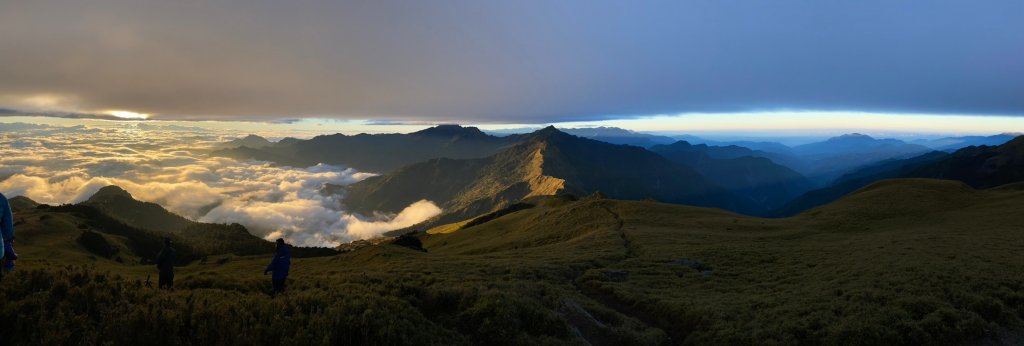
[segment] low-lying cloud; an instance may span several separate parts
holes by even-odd
[[[157,203],[172,211],[197,221],[220,223],[240,223],[256,235],[269,239],[283,237],[299,245],[333,246],[343,242],[374,237],[390,230],[407,227],[438,214],[442,211],[430,201],[418,201],[396,215],[361,216],[346,212],[342,207],[340,194],[323,192],[325,184],[346,185],[374,175],[349,168],[321,164],[306,168],[276,167],[264,162],[240,162],[232,159],[208,156],[208,148],[235,135],[206,130],[196,131],[184,128],[126,123],[114,123],[103,127],[69,127],[0,125],[0,191],[9,196],[22,195],[47,204],[77,203],[87,199],[104,186],[117,185],[128,191],[137,199]]]

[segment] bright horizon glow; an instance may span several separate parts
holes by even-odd
[[[988,135],[1024,132],[1024,117],[1004,116],[905,114],[840,111],[770,111],[772,112],[668,114],[609,120],[539,124],[491,123],[478,124],[463,123],[459,125],[479,127],[483,130],[534,128],[549,125],[566,128],[575,128],[604,126],[617,127],[635,131],[670,135],[691,134],[712,137],[822,137],[857,132],[879,137],[928,137],[970,135]],[[305,118],[286,123],[243,121],[200,121],[151,119],[149,114],[119,110],[104,113],[135,122],[143,119],[147,123],[186,126],[251,133],[271,138],[291,137],[306,138],[324,134],[342,133],[346,134],[371,133],[409,133],[439,124],[454,123],[449,121],[427,122],[395,122],[380,125],[379,120],[350,120],[315,118]],[[119,122],[115,120],[87,119],[71,119],[35,116],[12,116],[0,118],[0,122],[21,122],[57,125],[99,125]]]
[[[709,133],[756,136],[803,136],[826,135],[856,132],[875,134],[952,135],[976,135],[1012,132],[1024,132],[1024,117],[1009,116],[948,115],[879,113],[844,111],[772,111],[766,112],[732,113],[693,113],[673,115],[666,115],[588,122],[571,122],[554,124],[558,126],[573,127],[598,126],[614,126],[638,131],[668,134],[697,133]]]
[[[148,119],[150,115],[145,113],[140,113],[128,111],[120,110],[110,110],[105,112],[105,113],[116,117],[125,119],[142,120]]]

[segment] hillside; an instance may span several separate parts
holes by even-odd
[[[45,265],[60,265],[64,263],[94,263],[98,261],[111,264],[137,265],[151,263],[163,245],[163,239],[167,237],[172,239],[178,252],[179,265],[183,265],[209,255],[234,253],[243,254],[271,253],[272,249],[269,243],[245,233],[246,236],[260,242],[249,242],[233,237],[222,242],[214,242],[209,237],[188,237],[182,234],[172,234],[137,228],[119,221],[88,205],[81,204],[58,206],[39,205],[31,208],[12,204],[19,253],[20,257]],[[214,231],[205,235],[217,237]],[[21,261],[20,265],[29,261]]]
[[[416,201],[426,199],[439,204],[445,213],[430,223],[451,222],[468,218],[505,207],[531,196],[563,194],[585,195],[599,191],[610,197],[625,199],[653,199],[666,202],[713,206],[738,210],[750,210],[748,206],[689,168],[675,164],[658,155],[638,147],[611,144],[573,136],[551,127],[524,136],[523,142],[488,158],[467,160],[436,159],[402,168],[390,174],[370,178],[347,187],[345,203],[351,210],[366,214],[377,211],[394,213]]]
[[[710,147],[706,145],[692,145],[684,141],[679,141],[670,145],[659,145],[651,148],[652,151],[665,157],[672,161],[694,169],[705,177],[732,193],[739,198],[747,199],[749,205],[754,206],[753,213],[758,214],[780,207],[794,198],[814,187],[813,183],[803,176],[790,168],[776,163],[766,157],[757,157],[755,151],[738,147]]]
[[[192,221],[168,211],[158,204],[135,200],[128,192],[117,186],[110,185],[102,188],[82,204],[90,206],[120,221],[138,228],[170,233],[178,232],[196,223]]]
[[[988,188],[1024,180],[1024,136],[1020,136],[999,146],[985,146],[969,147],[961,149],[940,160],[928,163],[915,168],[905,176],[909,177],[921,177],[956,180],[964,182],[976,188]]]
[[[1016,225],[1024,221],[1024,214],[1016,212],[1024,198],[1022,191],[978,191],[960,183],[930,180],[884,181],[798,218],[770,220],[744,217],[713,210],[652,203],[591,199],[526,209],[476,226],[424,238],[424,246],[433,254],[522,258],[526,261],[561,263],[565,258],[590,253],[609,257],[607,264],[581,271],[572,284],[593,300],[665,331],[675,342],[691,344],[835,344],[854,336],[863,344],[952,343],[983,337],[992,330],[986,323],[1019,326],[1023,305],[998,287],[1019,287],[1021,280],[1007,273],[1024,271],[1024,263],[1012,253],[1024,244]]]
[[[908,159],[892,159],[866,166],[844,175],[830,185],[809,191],[793,199],[781,207],[767,214],[771,216],[791,216],[811,208],[829,203],[861,188],[881,180],[904,177],[909,174],[909,170],[929,162],[943,158],[947,154],[938,152],[931,153]]]
[[[49,244],[40,249],[39,257],[89,259],[94,262],[99,258],[126,264],[149,264],[162,247],[164,238],[171,238],[178,250],[180,264],[185,264],[212,255],[252,255],[273,253],[273,243],[252,235],[244,226],[237,224],[218,224],[194,222],[172,213],[157,204],[138,201],[132,198],[130,194],[117,186],[108,186],[101,189],[86,201],[78,204],[57,206],[41,205],[23,196],[14,197],[9,200],[15,215],[15,227],[19,244]],[[295,247],[294,255],[302,257],[335,255],[335,251],[324,248],[305,248]]]
[[[389,172],[397,168],[418,162],[438,158],[453,158],[462,159],[487,157],[516,142],[517,136],[501,137],[488,135],[473,127],[464,127],[456,125],[442,125],[407,134],[361,134],[350,136],[342,134],[319,136],[306,140],[289,139],[283,140],[275,145],[261,148],[243,147],[213,151],[213,155],[244,159],[253,159],[273,162],[280,165],[307,167],[322,163],[352,167],[360,171],[377,172]]]
[[[63,269],[63,256],[48,256],[46,262],[30,261],[5,281],[0,293],[5,302],[0,318],[6,320],[50,301],[52,314],[23,314],[18,321],[34,327],[0,334],[0,343],[50,341],[65,343],[105,340],[119,344],[158,339],[173,343],[208,344],[227,339],[250,344],[626,344],[1012,344],[1012,331],[1024,327],[1023,263],[1020,259],[1023,192],[1019,189],[977,190],[957,182],[929,180],[895,180],[874,184],[836,202],[790,219],[755,219],[718,210],[640,201],[619,201],[593,196],[581,199],[540,197],[530,199],[530,206],[419,237],[426,252],[394,245],[365,246],[335,257],[294,259],[289,293],[273,300],[266,295],[267,279],[260,276],[266,257],[238,257],[183,266],[175,292],[155,291],[135,283],[153,269],[95,260],[98,269]],[[41,241],[48,227],[24,229],[23,256],[27,259],[75,246]],[[19,210],[18,217],[36,218]]]

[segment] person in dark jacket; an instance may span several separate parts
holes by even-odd
[[[278,239],[276,242],[276,246],[275,254],[272,260],[265,270],[264,273],[265,276],[268,272],[272,272],[273,295],[284,293],[286,280],[290,269],[290,246],[285,243],[283,239]]]
[[[174,271],[174,263],[176,259],[176,251],[171,245],[171,238],[164,238],[164,247],[157,256],[156,265],[159,270],[159,279],[158,288],[167,288],[169,289],[173,287]]]
[[[17,256],[13,248],[14,236],[14,227],[12,211],[8,199],[2,194],[0,194],[0,244],[0,262],[2,262],[2,268],[0,268],[0,279],[5,274],[13,270]]]

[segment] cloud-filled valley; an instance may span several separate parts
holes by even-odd
[[[197,221],[219,223],[240,223],[256,235],[269,239],[283,237],[298,245],[332,246],[348,241],[373,237],[389,230],[406,227],[438,214],[442,211],[429,200],[414,203],[396,215],[357,215],[345,212],[340,201],[342,196],[334,189],[324,189],[325,184],[347,185],[375,174],[323,164],[305,168],[276,167],[264,162],[242,162],[227,158],[213,157],[207,154],[211,146],[238,134],[198,128],[193,129],[138,123],[112,123],[108,126],[80,126],[68,127],[20,124],[0,124],[0,189],[7,197],[22,195],[41,203],[56,204],[81,202],[106,185],[118,185],[140,200],[158,203],[171,211]]]

